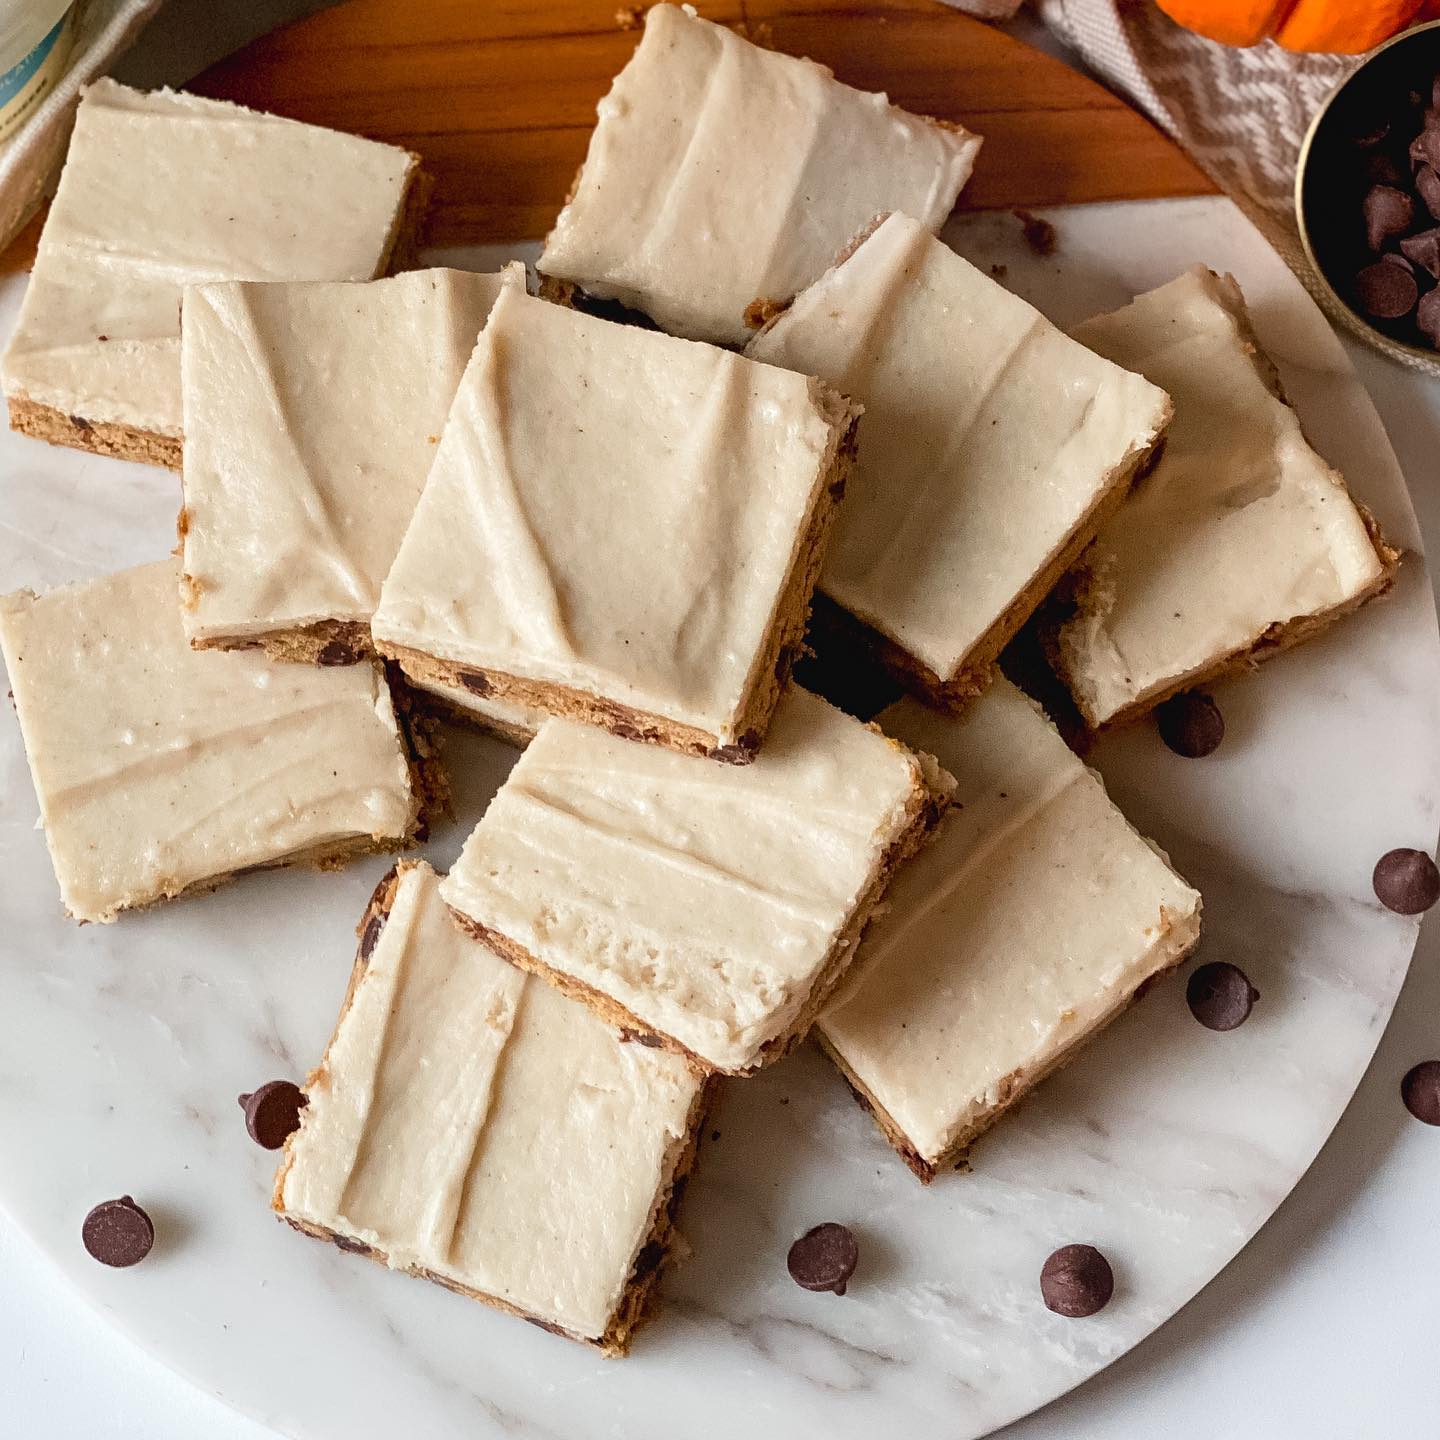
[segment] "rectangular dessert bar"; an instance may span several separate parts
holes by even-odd
[[[422,797],[435,788],[396,714],[384,674],[377,663],[339,669],[273,665],[261,654],[212,655],[191,650],[179,623],[177,563],[169,560],[37,596],[25,590],[0,599],[0,640],[55,872],[66,911],[80,921],[112,921],[118,913],[213,885],[248,869],[304,862],[330,866],[364,854],[404,848],[423,832]]]
[[[369,619],[425,482],[457,385],[502,284],[525,288],[524,266],[515,261],[499,275],[444,269],[421,270],[371,282],[225,282],[187,288],[181,318],[181,367],[184,431],[182,542],[184,626],[193,646],[220,648],[263,647],[274,659],[349,664],[371,650]]]
[[[732,768],[618,739],[598,729],[549,719],[517,763],[442,884],[442,896],[468,929],[508,959],[591,1005],[598,1013],[714,1070],[743,1075],[779,1058],[802,1039],[851,958],[858,936],[895,870],[916,850],[944,805],[950,781],[936,766],[802,690],[791,688],[777,709],[770,736],[752,767]]]
[[[857,408],[822,383],[706,345],[606,321],[507,289],[498,298],[457,392],[431,471],[371,622],[377,648],[416,677],[609,728],[620,734],[740,764],[753,757],[801,642],[811,594],[852,452]]]
[[[746,355],[824,379],[864,406],[856,466],[822,572],[820,590],[853,620],[816,608],[822,622],[839,623],[933,705],[957,706],[984,688],[996,657],[1076,557],[1151,458],[1170,418],[1170,399],[1156,386],[1089,351],[905,215],[886,217],[748,345]]]
[[[932,841],[891,887],[884,913],[871,924],[848,979],[817,1024],[818,1037],[907,1164],[924,1182],[955,1161],[979,1134],[1127,1006],[1156,974],[1180,962],[1198,941],[1201,898],[1108,799],[1101,780],[1072,753],[1033,702],[999,676],[959,720],[903,699],[878,718],[887,732],[932,751],[957,777],[955,801]]]
[[[972,169],[981,140],[961,127],[909,114],[879,95],[851,89],[814,62],[763,49],[681,7],[657,3],[648,10],[642,42],[601,103],[587,158],[537,264],[542,275],[643,311],[671,334],[741,345],[760,318],[817,278],[846,243],[881,212],[902,211],[938,231]]]
[[[675,1224],[712,1086],[676,1056],[625,1040],[586,1009],[500,959],[456,928],[438,894],[436,874],[424,864],[403,863],[380,884],[358,928],[360,947],[334,1034],[305,1088],[308,1100],[276,1178],[273,1208],[293,1226],[612,1354],[624,1354],[636,1327],[655,1306],[655,1286],[675,1238]]]
[[[366,280],[384,273],[402,256],[423,208],[424,190],[416,156],[392,146],[170,90],[143,93],[102,78],[84,90],[60,183],[47,217],[17,326],[1,366],[11,426],[39,439],[179,469],[182,422],[179,353],[181,296],[184,285],[224,279]]]
[[[1342,477],[1310,446],[1251,327],[1236,281],[1198,266],[1114,313],[1097,317],[1076,328],[1075,337],[1117,363],[1139,371],[1171,393],[1176,410],[1162,459],[1100,533],[1068,583],[1075,611],[1060,627],[1054,647],[1057,667],[1091,728],[1135,719],[1170,696],[1302,642],[1391,585],[1399,560],[1370,516],[1350,497]]]

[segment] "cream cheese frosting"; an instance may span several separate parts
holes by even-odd
[[[1171,409],[1165,392],[1065,336],[1035,310],[933,237],[923,224],[899,214],[889,216],[845,259],[798,296],[793,305],[747,347],[748,356],[823,378],[864,405],[857,462],[826,558],[821,587],[831,598],[918,658],[942,683],[952,680],[982,649],[987,663],[1044,596],[1037,583],[1062,552],[1099,521],[1094,513],[1111,490],[1124,485],[1163,433]]]
[[[786,301],[821,274],[845,245],[880,213],[902,210],[938,231],[972,170],[980,137],[906,112],[879,95],[845,87],[820,65],[759,47],[685,8],[658,3],[648,10],[642,42],[599,106],[599,120],[573,194],[556,221],[538,265],[541,272],[647,312],[667,331],[697,339],[741,345],[748,335],[745,311],[754,301]]]
[[[389,913],[319,1068],[308,1079],[300,1129],[289,1141],[276,1205],[283,1213],[372,1246],[394,1267],[420,1269],[590,1340],[605,1335],[688,1138],[702,1081],[679,1057],[628,1042],[579,1004],[514,968],[459,931],[440,900],[435,873],[426,865],[402,866]]]
[[[647,1028],[680,1043],[708,1067],[738,1073],[764,1063],[766,1042],[789,1035],[830,966],[850,957],[833,953],[857,907],[884,866],[887,852],[927,798],[919,759],[811,694],[792,687],[780,701],[765,745],[751,766],[729,767],[552,718],[540,729],[474,831],[441,889],[449,906],[517,946],[539,965],[617,1004]]]
[[[272,664],[258,653],[221,654],[193,652],[181,628],[176,597],[178,566],[169,560],[38,596],[23,590],[0,599],[0,638],[51,856],[65,908],[77,920],[110,921],[119,913],[244,869],[327,852],[360,836],[400,844],[411,831],[416,810],[406,753],[384,677],[373,664],[331,669]]]
[[[902,700],[877,722],[907,743],[927,748],[956,776],[956,800],[928,846],[902,871],[888,893],[886,909],[871,923],[843,989],[818,1022],[821,1038],[863,1090],[882,1107],[920,1157],[931,1166],[1118,1011],[1146,979],[1184,956],[1199,935],[1200,897],[1107,798],[1102,782],[1069,749],[1031,700],[999,677],[959,720]]]
[[[194,640],[272,632],[328,619],[368,622],[428,474],[456,387],[502,283],[524,288],[524,267],[516,261],[498,275],[445,269],[416,271],[371,282],[219,283],[187,288],[182,312],[181,367],[184,420],[186,632]]]
[[[179,306],[184,286],[218,280],[370,279],[383,271],[396,231],[415,158],[399,148],[168,89],[146,94],[102,78],[84,90],[65,165],[45,225],[17,326],[3,362],[4,391],[91,421],[113,422],[174,438],[182,433]]]
[[[1080,610],[1059,634],[1061,667],[1083,714],[1092,727],[1141,708],[1220,669],[1261,642],[1276,627],[1352,605],[1388,583],[1394,558],[1379,549],[1341,477],[1309,446],[1295,412],[1277,396],[1246,320],[1243,298],[1235,282],[1198,266],[1115,312],[1094,318],[1073,331],[1083,343],[1170,391],[1176,409],[1161,461],[1105,526],[1085,558]]]
[[[756,681],[755,667],[776,622],[786,581],[808,534],[850,408],[812,380],[705,345],[604,321],[507,289],[496,303],[459,387],[428,481],[382,592],[371,628],[381,650],[401,649],[596,695],[732,740]]]

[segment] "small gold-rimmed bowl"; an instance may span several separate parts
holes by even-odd
[[[1440,23],[1439,19],[1405,31],[1371,52],[1332,92],[1315,114],[1300,150],[1296,174],[1295,205],[1298,230],[1305,254],[1337,317],[1355,333],[1396,359],[1440,373],[1440,351],[1419,331],[1412,314],[1391,320],[1373,317],[1361,306],[1356,287],[1357,274],[1378,258],[1368,248],[1361,204],[1373,183],[1387,183],[1387,164],[1402,176],[1401,188],[1408,188],[1411,175],[1408,148],[1411,135],[1423,125],[1425,108],[1435,101],[1435,79],[1440,76]],[[1417,199],[1416,230],[1440,224],[1440,217],[1428,218],[1424,203]],[[1364,140],[1386,124],[1390,130],[1383,140],[1368,145]],[[1412,267],[1423,283],[1429,279],[1418,267]]]

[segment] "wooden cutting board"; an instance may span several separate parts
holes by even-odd
[[[262,37],[199,76],[187,89],[403,145],[420,153],[436,182],[428,238],[436,246],[542,238],[561,205],[586,149],[598,101],[639,40],[640,10],[616,7],[616,0],[349,0]],[[962,122],[985,137],[977,168],[960,201],[972,209],[1210,193],[1214,185],[1166,136],[1119,99],[1059,61],[934,0],[878,0],[855,6],[840,0],[700,0],[702,15],[741,28],[758,42],[821,61],[849,84],[888,92],[897,103],[918,112]],[[0,271],[28,265],[39,230],[37,221],[0,260]]]

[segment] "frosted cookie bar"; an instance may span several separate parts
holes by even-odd
[[[275,1187],[273,1206],[294,1227],[614,1354],[625,1353],[634,1330],[654,1306],[654,1290],[669,1249],[711,1087],[677,1056],[627,1041],[588,1010],[500,959],[456,928],[437,892],[437,876],[427,865],[403,863],[380,885],[359,927],[360,945],[336,1029],[319,1066],[308,1078],[300,1128],[289,1138]]]
[[[370,650],[369,620],[428,474],[458,382],[502,283],[525,288],[523,265],[514,262],[502,275],[433,268],[369,282],[220,283],[187,288],[182,312],[181,366],[184,430],[182,541],[183,624],[193,646],[225,648],[263,647],[274,659],[349,664]]]
[[[1128,1005],[1152,977],[1182,960],[1199,939],[1200,897],[1108,799],[1101,781],[1070,751],[1038,708],[1006,679],[1001,677],[957,720],[903,699],[878,719],[887,732],[932,751],[957,777],[955,800],[928,847],[901,873],[866,936],[847,982],[816,1025],[819,1038],[909,1167],[927,1183],[1016,1101]]]
[[[506,289],[497,301],[460,385],[430,475],[371,622],[377,647],[423,684],[434,681],[612,729],[615,733],[737,763],[753,757],[800,644],[829,526],[849,468],[857,409],[820,382],[703,345],[599,319]]]
[[[960,127],[906,113],[884,97],[841,85],[822,65],[761,48],[683,8],[658,3],[649,9],[641,43],[603,101],[586,160],[537,262],[542,275],[643,311],[670,333],[722,343],[742,344],[758,319],[818,277],[844,246],[880,213],[902,210],[938,231],[973,167],[981,139]]]
[[[12,428],[54,443],[179,468],[182,424],[179,353],[181,296],[185,285],[225,279],[369,279],[386,272],[410,238],[424,204],[417,157],[399,148],[170,90],[142,93],[102,78],[85,89],[59,186],[47,217],[17,326],[1,366]]]
[[[0,599],[0,639],[61,898],[69,915],[80,921],[112,921],[118,913],[213,885],[248,869],[302,862],[331,866],[363,854],[404,848],[423,830],[421,794],[430,788],[396,714],[384,676],[376,664],[337,669],[274,665],[260,654],[216,655],[192,651],[181,629],[176,598],[178,566],[167,560],[37,596],[25,590]]]
[[[856,466],[822,572],[820,588],[853,622],[826,610],[820,617],[868,645],[896,675],[934,704],[957,705],[984,688],[997,655],[1077,556],[1152,456],[1170,417],[1169,399],[1158,387],[1087,350],[909,218],[891,214],[750,343],[746,355],[822,378],[865,406]]]
[[[779,1057],[800,1040],[851,958],[858,935],[897,867],[916,849],[945,801],[950,778],[916,755],[805,691],[792,688],[781,701],[766,745],[752,767],[726,768],[657,748],[629,744],[596,729],[554,719],[542,727],[489,807],[441,888],[463,925],[507,958],[594,1007],[601,1016],[649,1037],[713,1070],[743,1075]]]
[[[1256,342],[1235,280],[1197,267],[1113,313],[1096,317],[1075,329],[1076,339],[1169,390],[1176,406],[1163,457],[1086,552],[1073,583],[1077,609],[1058,632],[1056,665],[1091,728],[1135,718],[1177,692],[1268,656],[1310,637],[1391,585],[1399,559],[1368,514],[1352,500],[1341,477],[1308,444],[1295,413],[1285,402],[1275,370]]]

